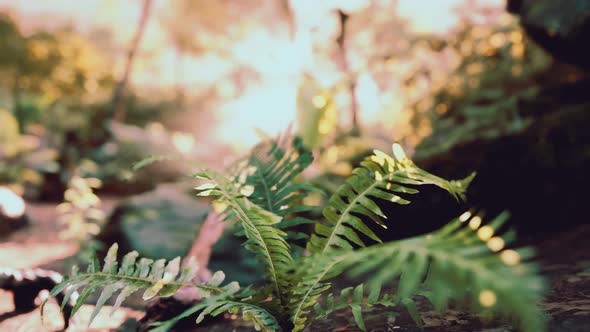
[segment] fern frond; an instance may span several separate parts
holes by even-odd
[[[209,315],[214,317],[226,312],[234,314],[241,314],[244,320],[253,322],[256,330],[266,332],[272,332],[280,330],[280,326],[274,316],[264,309],[259,306],[245,302],[230,300],[219,300],[208,304],[201,312],[197,318],[196,323],[200,323],[207,315]]]
[[[324,255],[317,255],[304,258],[300,269],[301,273],[295,278],[301,281],[294,288],[291,303],[292,320],[295,326],[294,331],[302,331],[311,321],[324,318],[333,312],[349,306],[353,309],[354,319],[362,330],[363,328],[361,307],[377,304],[388,306],[396,305],[392,296],[381,294],[381,285],[377,284],[371,285],[368,298],[364,298],[364,285],[360,284],[353,288],[342,289],[337,301],[331,292],[327,297],[327,301],[325,309],[317,302],[321,295],[332,287],[328,280],[341,274],[346,266],[347,255],[341,252],[334,251]],[[310,307],[314,307],[314,314],[310,316]]]
[[[323,194],[321,190],[311,185],[294,182],[295,178],[313,162],[313,154],[303,146],[303,141],[299,138],[288,133],[282,136],[259,145],[255,147],[249,157],[248,165],[254,167],[254,171],[246,178],[246,184],[255,188],[249,199],[264,209],[284,218],[276,227],[280,229],[287,229],[298,225],[314,223],[312,220],[299,216],[295,216],[296,213],[308,212],[313,210],[317,207],[302,204],[301,200],[313,192]]]
[[[341,290],[340,294],[336,296],[331,292],[326,298],[326,303],[324,307],[319,303],[314,304],[314,313],[313,320],[325,319],[332,313],[348,307],[352,310],[353,317],[357,325],[361,330],[366,331],[364,320],[362,314],[362,308],[376,305],[380,305],[392,307],[398,304],[392,295],[381,293],[381,285],[376,284],[371,287],[367,297],[364,284],[360,284],[355,287],[349,287]]]
[[[321,295],[331,287],[330,283],[324,281],[334,277],[342,272],[342,269],[335,269],[344,257],[329,254],[324,255],[314,255],[307,257],[302,257],[298,262],[298,266],[293,280],[297,281],[292,288],[292,292],[290,295],[289,310],[294,327],[293,332],[302,331],[308,323],[308,319],[311,309],[317,302]]]
[[[302,189],[308,189],[308,186],[294,184],[293,180],[313,162],[313,157],[310,151],[304,148],[300,138],[287,136],[283,138],[279,138],[258,146],[254,148],[249,158],[249,164],[255,167],[254,173],[247,178],[247,183],[255,187],[254,191],[250,198],[252,202],[275,214],[285,216],[283,206],[290,206],[295,199],[292,196]]]
[[[169,155],[151,155],[149,156],[144,158],[136,162],[132,165],[131,170],[135,172],[153,164],[165,161],[177,161],[181,160],[181,157]]]
[[[250,303],[230,300],[223,300],[216,298],[211,298],[199,303],[188,309],[180,315],[170,320],[153,324],[149,332],[168,332],[179,320],[200,312],[196,320],[196,324],[200,324],[207,315],[215,317],[226,312],[234,314],[241,314],[243,319],[247,321],[252,321],[256,330],[266,332],[272,332],[281,330],[279,324],[273,315],[261,307]]]
[[[215,311],[213,309],[218,307],[225,302],[245,302],[245,300],[236,300],[236,298],[245,298],[245,296],[251,294],[251,290],[248,288],[244,289],[240,289],[236,283],[233,287],[231,283],[224,287],[224,293],[206,298],[182,312],[182,313],[175,317],[166,321],[160,322],[155,322],[150,325],[150,332],[167,332],[179,321],[200,312],[202,315],[197,316],[197,324],[199,324],[207,313],[203,313]],[[250,297],[248,303],[255,303]]]
[[[219,173],[209,170],[204,170],[195,176],[213,181],[197,188],[204,191],[199,194],[213,196],[227,204],[233,216],[239,220],[247,238],[245,247],[256,255],[264,263],[266,274],[273,285],[277,296],[283,304],[288,282],[284,274],[285,269],[291,266],[292,262],[289,245],[285,240],[286,233],[274,227],[281,221],[280,217],[250,202],[243,188],[236,185]]]
[[[102,289],[90,319],[89,325],[107,301],[118,293],[115,303],[110,314],[116,311],[125,299],[139,290],[144,289],[143,299],[147,300],[157,295],[165,297],[174,295],[179,288],[183,286],[198,287],[204,297],[213,294],[222,294],[224,290],[218,287],[224,279],[223,272],[217,272],[208,283],[196,285],[192,282],[199,268],[196,260],[191,259],[181,272],[179,257],[167,262],[163,259],[154,261],[146,258],[138,258],[138,254],[135,250],[124,256],[120,266],[117,257],[118,244],[114,243],[109,249],[102,268],[96,258],[91,261],[85,273],[81,273],[75,266],[71,275],[51,290],[51,295],[55,296],[64,291],[64,297],[62,301],[62,309],[75,291],[82,289],[74,305],[71,315],[75,314],[89,296]]]
[[[393,148],[396,158],[377,150],[373,156],[366,158],[346,181],[329,200],[328,204],[322,211],[326,221],[316,224],[315,231],[307,245],[307,249],[313,253],[324,252],[334,249],[352,249],[354,244],[361,247],[366,246],[358,234],[362,234],[377,242],[381,242],[380,238],[367,226],[367,221],[362,220],[361,216],[386,228],[382,220],[386,218],[374,199],[380,199],[400,204],[407,204],[411,202],[397,194],[414,194],[419,191],[407,185],[419,185],[432,184],[446,190],[458,199],[463,199],[465,191],[473,178],[474,174],[460,181],[448,181],[433,175],[415,166],[413,162],[407,158],[398,144],[394,144]]]
[[[239,288],[232,289],[227,289],[225,293],[207,298],[189,308],[179,315],[167,321],[152,323],[150,332],[167,332],[180,320],[191,316],[197,313],[199,313],[196,319],[196,324],[200,324],[206,316],[217,316],[226,312],[234,314],[241,314],[244,320],[251,321],[254,323],[256,330],[273,332],[280,330],[279,324],[274,316],[261,306],[254,304],[258,302],[249,297],[243,298],[248,292],[241,289],[239,294],[236,294]]]
[[[385,227],[380,218],[386,218],[373,199],[377,198],[404,204],[410,203],[396,193],[414,194],[417,190],[406,185],[434,184],[447,190],[459,199],[463,198],[466,189],[473,176],[461,181],[447,181],[430,174],[416,167],[403,153],[400,146],[393,144],[397,160],[382,152],[376,150],[374,155],[361,163],[362,167],[355,169],[345,185],[341,186],[330,199],[328,205],[324,210],[325,223],[316,223],[315,231],[307,247],[314,255],[303,259],[301,274],[295,277],[296,282],[292,290],[290,311],[297,332],[305,327],[310,307],[314,305],[323,292],[330,288],[330,284],[325,281],[338,275],[343,271],[342,261],[347,257],[343,251],[352,249],[352,243],[364,247],[358,233],[362,233],[375,241],[382,242],[358,215],[362,215]]]
[[[493,312],[516,319],[523,331],[544,331],[543,315],[536,304],[540,303],[545,285],[544,280],[536,274],[536,267],[533,263],[521,262],[533,257],[533,251],[529,248],[503,250],[506,244],[513,240],[513,234],[509,233],[503,238],[493,235],[507,218],[507,214],[502,214],[491,223],[480,228],[482,217],[476,216],[469,220],[463,216],[437,231],[426,235],[395,242],[360,249],[348,254],[342,261],[344,268],[349,268],[352,275],[368,275],[369,285],[390,282],[399,278],[399,283],[396,300],[410,299],[412,295],[419,293],[427,297],[437,309],[444,310],[450,301],[466,302],[482,311]]]

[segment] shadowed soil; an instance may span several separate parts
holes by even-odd
[[[581,225],[569,230],[536,239],[531,243],[538,248],[543,274],[549,278],[551,287],[544,304],[548,317],[548,326],[550,331],[560,332],[590,331],[590,240],[590,225]],[[31,219],[31,225],[0,239],[0,267],[22,268],[39,266],[63,272],[68,266],[67,258],[75,253],[76,245],[60,240],[54,204],[29,204],[28,213]],[[425,323],[424,329],[417,328],[403,309],[394,310],[377,307],[367,309],[364,315],[368,330],[373,332],[414,331],[495,331],[516,331],[508,323],[500,321],[483,321],[476,316],[457,310],[451,310],[443,314],[436,313],[425,301],[418,299]],[[63,323],[58,306],[52,301],[46,308],[44,325],[41,321],[39,309],[20,315],[10,313],[13,309],[11,293],[0,291],[0,331],[53,331],[61,329]],[[109,317],[109,307],[105,307],[89,329],[88,321],[94,306],[85,304],[72,320],[69,331],[121,331],[135,331],[138,319],[144,315],[139,302],[131,300],[130,307],[122,308]],[[307,331],[359,331],[355,324],[350,311],[344,310],[323,321],[314,323]],[[232,316],[200,328],[184,327],[176,331],[254,331],[252,326]],[[108,214],[117,201],[117,199],[103,199],[103,207]]]

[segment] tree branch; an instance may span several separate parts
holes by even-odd
[[[125,109],[126,89],[131,73],[136,54],[143,36],[147,22],[149,18],[153,0],[143,0],[142,11],[137,29],[128,51],[126,64],[123,75],[116,88],[114,93],[112,102],[113,108],[113,119],[119,122],[123,122],[125,117]]]
[[[352,125],[351,134],[357,136],[360,134],[360,127],[358,117],[358,107],[355,87],[356,89],[356,75],[351,70],[347,59],[345,42],[346,38],[346,24],[350,16],[340,9],[338,11],[340,26],[340,32],[336,40],[339,52],[339,65],[340,69],[347,77],[350,100],[351,123]]]

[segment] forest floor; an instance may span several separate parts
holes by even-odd
[[[60,228],[57,222],[56,204],[48,203],[28,203],[27,208],[27,214],[31,221],[30,225],[16,231],[6,237],[0,238],[0,267],[7,268],[22,268],[39,267],[64,273],[68,270],[70,261],[67,259],[76,253],[77,248],[74,243],[61,240],[59,236]],[[11,293],[0,289],[0,332],[32,332],[55,331],[62,328],[63,322],[58,306],[54,301],[50,301],[46,308],[44,325],[41,321],[39,309],[23,314],[12,317],[9,313],[14,309]],[[88,321],[93,309],[93,305],[84,305],[72,320],[68,331],[73,332],[90,331],[94,332],[121,331],[134,331],[135,320],[141,318],[143,312],[129,308],[123,308],[109,317],[109,310],[104,308],[93,323],[92,328],[88,328]],[[112,198],[102,198],[102,207],[108,214],[119,200]]]
[[[590,225],[580,225],[568,230],[529,240],[538,252],[538,258],[541,265],[541,273],[549,280],[549,288],[543,306],[547,315],[547,324],[549,332],[590,332],[590,240]],[[365,315],[367,330],[374,332],[417,332],[421,331],[452,332],[474,331],[499,332],[517,331],[514,327],[502,321],[483,322],[476,316],[460,310],[450,310],[442,314],[433,310],[431,305],[422,299],[417,299],[418,306],[424,320],[425,325],[423,329],[417,327],[403,309],[395,310],[401,314],[396,316],[386,313],[383,308],[372,308]],[[312,331],[358,331],[352,317],[351,312],[344,311],[323,322],[312,325]]]
[[[542,272],[550,281],[550,288],[544,305],[549,318],[549,331],[564,332],[590,331],[590,240],[590,225],[581,225],[574,228],[537,239],[533,243],[538,249],[542,267]],[[54,204],[45,204],[33,203],[28,205],[28,214],[31,220],[30,225],[0,239],[0,267],[17,268],[40,267],[65,272],[69,264],[68,258],[75,254],[76,245],[60,240]],[[425,324],[424,329],[417,328],[408,316],[400,309],[400,315],[393,315],[378,307],[368,310],[365,315],[368,330],[375,332],[424,331],[486,331],[491,332],[514,331],[508,324],[498,321],[483,323],[475,316],[456,310],[451,310],[443,314],[436,313],[422,301],[418,301],[423,313]],[[45,324],[41,322],[39,309],[28,313],[17,315],[7,314],[13,310],[11,293],[0,290],[0,331],[10,332],[15,331],[30,332],[59,330],[63,324],[58,306],[53,301],[47,306]],[[108,316],[109,309],[104,309],[89,329],[88,320],[93,309],[93,305],[85,305],[73,319],[68,331],[73,332],[89,331],[96,332],[117,331],[121,332],[134,331],[137,325],[136,320],[143,316],[143,310],[132,302],[132,307],[122,308],[112,316]],[[358,331],[350,312],[345,311],[334,315],[327,320],[312,325],[308,331]],[[214,326],[203,327],[200,331],[255,331],[239,321],[221,321]],[[103,198],[103,207],[107,213],[116,205],[117,198]]]

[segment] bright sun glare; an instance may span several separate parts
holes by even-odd
[[[25,203],[23,199],[12,191],[7,188],[0,187],[0,210],[2,210],[3,214],[10,218],[19,218],[24,214],[25,210]]]
[[[290,40],[287,33],[270,33],[262,28],[253,29],[235,47],[235,58],[255,69],[261,78],[256,81],[249,80],[241,94],[219,106],[216,117],[219,122],[214,139],[219,142],[244,147],[254,144],[258,139],[254,129],[260,129],[269,134],[276,134],[295,121],[297,88],[301,82],[298,73],[308,71],[325,80],[334,80],[333,74],[315,63],[313,48],[309,46],[312,31],[317,31],[318,27],[326,28],[327,20],[337,6],[353,12],[371,4],[370,0],[344,0],[329,2],[303,0],[290,2],[298,27],[294,39]],[[70,1],[66,0],[36,1],[0,0],[0,8],[9,8],[22,18],[24,26],[55,26],[60,22],[69,22],[82,31],[89,31],[100,26],[117,32],[112,36],[123,50],[134,34],[135,25],[128,22],[136,22],[140,13],[139,2],[104,0]],[[177,72],[182,72],[182,79],[187,91],[196,91],[204,85],[216,82],[229,73],[231,64],[218,58],[206,55],[197,57],[185,56],[180,65],[176,61],[176,53],[169,41],[164,27],[157,17],[148,25],[140,50],[151,56],[137,61],[132,78],[135,87],[158,85],[164,88],[174,87],[178,82]],[[452,11],[466,0],[444,0],[432,1],[398,0],[398,14],[407,19],[414,30],[422,32],[446,33],[456,22],[458,17]],[[371,76],[361,73],[357,86],[361,120],[365,123],[372,124],[373,119],[385,117],[402,121],[400,92],[392,91],[396,100],[386,102],[380,99],[375,81]],[[154,0],[154,12],[161,12],[167,5],[167,0]],[[502,6],[503,0],[483,0],[479,2],[487,5]],[[115,72],[122,71],[124,56],[117,56]],[[41,18],[50,16],[51,20]]]

